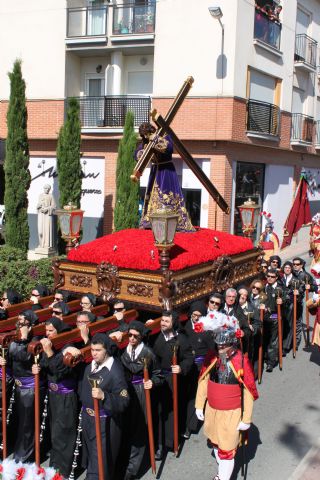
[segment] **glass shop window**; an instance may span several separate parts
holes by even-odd
[[[193,226],[200,226],[201,201],[201,190],[199,189],[182,189],[186,205],[186,209],[188,212]]]
[[[253,201],[259,205],[261,210],[263,201],[264,189],[264,179],[265,165],[260,163],[253,163],[237,162],[236,179],[235,207],[234,220],[234,234],[243,236],[240,213],[237,207],[241,205],[250,198]],[[261,233],[261,217],[259,216],[257,225],[253,237],[253,241],[257,242]]]

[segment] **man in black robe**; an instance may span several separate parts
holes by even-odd
[[[33,365],[32,370],[33,374],[40,373],[40,371],[45,374],[48,382],[49,416],[51,441],[50,466],[59,471],[59,473],[65,477],[69,477],[71,471],[77,431],[77,413],[78,409],[76,369],[66,366],[63,362],[63,351],[54,351],[51,340],[59,334],[64,332],[70,330],[70,326],[66,325],[57,318],[51,318],[45,322],[46,334],[46,338],[40,339],[43,349],[43,354],[39,365]]]
[[[15,404],[18,417],[18,421],[14,451],[14,460],[24,462],[31,460],[34,450],[34,392],[35,382],[32,367],[34,360],[33,355],[27,351],[29,342],[32,340],[32,326],[36,324],[38,319],[35,313],[31,310],[27,310],[18,315],[17,328],[17,340],[12,342],[9,347],[8,356],[7,361],[0,356],[0,366],[7,364],[11,369],[16,386],[16,400]],[[40,376],[40,404],[42,406],[45,392],[45,384],[44,379]]]
[[[267,284],[265,287],[266,300],[265,305],[264,320],[264,337],[263,335],[265,357],[267,365],[266,370],[268,372],[272,372],[278,361],[278,319],[277,306],[278,304],[282,305],[283,301],[282,300],[283,292],[280,286],[279,277],[279,272],[275,269],[270,269],[267,274]]]
[[[102,446],[104,469],[104,478],[110,480],[117,480],[114,475],[114,469],[120,445],[123,428],[122,423],[122,415],[129,404],[129,396],[122,366],[120,362],[114,358],[117,347],[111,339],[104,334],[98,333],[91,340],[91,351],[93,360],[85,369],[79,385],[79,393],[82,404],[82,410],[83,446],[87,460],[87,480],[99,480],[98,467],[97,445],[95,425],[94,407],[93,398],[99,399],[99,410],[102,441]],[[95,379],[98,383],[98,387],[92,389],[91,382]]]
[[[124,367],[125,374],[128,384],[130,399],[130,406],[126,413],[126,431],[128,435],[129,453],[129,462],[125,476],[125,480],[132,480],[136,478],[144,457],[148,443],[148,439],[146,415],[146,406],[145,389],[150,389],[159,386],[163,380],[153,352],[143,341],[149,331],[142,322],[134,320],[130,323],[128,332],[129,342],[121,357],[121,361]],[[150,381],[144,383],[144,362],[147,362]]]
[[[153,350],[159,363],[164,380],[163,385],[159,388],[159,392],[157,396],[158,410],[158,449],[156,453],[156,459],[161,460],[165,449],[172,450],[173,446],[173,390],[172,373],[178,374],[179,398],[179,428],[180,432],[184,432],[186,427],[186,384],[187,376],[192,367],[194,359],[191,346],[186,335],[179,330],[178,315],[174,312],[164,311],[161,320],[161,331],[153,346]],[[176,349],[177,359],[177,365],[173,365],[173,355],[174,349]]]

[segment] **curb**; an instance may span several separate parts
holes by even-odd
[[[296,469],[293,473],[287,480],[319,480],[320,462],[320,437],[314,446],[312,447],[299,464]]]

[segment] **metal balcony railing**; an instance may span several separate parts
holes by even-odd
[[[303,114],[297,113],[292,113],[291,137],[291,142],[299,142],[312,143],[313,139],[314,119],[311,117]]]
[[[101,6],[97,7],[89,7],[67,8],[67,38],[80,37],[105,36],[107,35],[107,6]]]
[[[316,69],[317,47],[317,42],[313,39],[305,34],[296,34],[295,49],[295,53],[294,58],[295,62],[300,62],[304,63],[310,67]]]
[[[259,40],[279,50],[280,48],[281,30],[282,26],[280,22],[271,19],[265,14],[259,10],[255,10],[254,34],[254,38]]]
[[[78,97],[80,108],[80,118],[82,127],[124,127],[126,113],[131,110],[134,114],[134,122],[135,126],[139,126],[143,122],[149,121],[149,115],[151,108],[151,97],[135,96],[127,96],[112,96],[90,97]]]
[[[113,35],[124,34],[130,34],[153,33],[155,32],[155,21],[156,5],[155,1],[146,1],[144,5],[139,5],[131,4],[118,6],[114,5],[113,10]]]
[[[280,116],[280,110],[278,106],[268,103],[260,101],[249,99],[247,103],[247,130],[251,132],[259,133],[264,134],[277,135],[279,134]]]
[[[316,124],[316,134],[315,143],[318,148],[320,147],[320,120],[317,120],[315,126]]]

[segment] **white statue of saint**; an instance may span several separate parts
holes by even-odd
[[[38,216],[38,225],[39,247],[49,249],[54,247],[53,240],[53,216],[56,206],[54,198],[50,192],[51,186],[47,184],[43,187],[44,193],[40,194],[38,200],[37,206]]]

